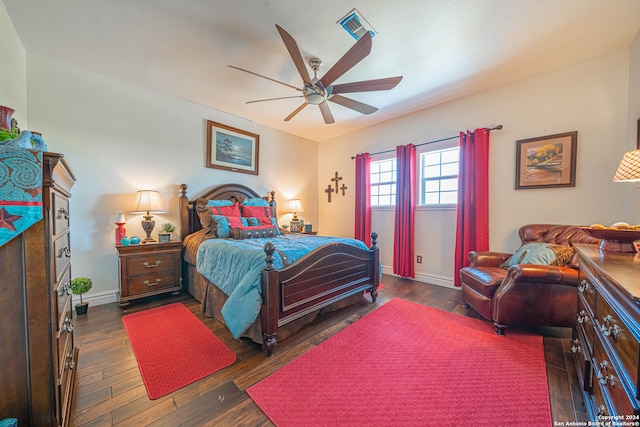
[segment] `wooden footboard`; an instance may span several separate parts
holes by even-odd
[[[367,250],[340,243],[325,245],[300,259],[290,266],[277,271],[273,265],[275,247],[274,243],[267,243],[264,248],[266,256],[266,265],[262,273],[262,292],[263,302],[260,314],[265,347],[268,355],[272,355],[275,349],[278,327],[354,294],[365,291],[370,292],[373,300],[377,298],[377,290],[379,283],[379,250],[377,246],[377,232],[372,235],[372,246]]]

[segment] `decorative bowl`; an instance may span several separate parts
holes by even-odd
[[[604,251],[615,252],[629,252],[631,253],[639,251],[635,242],[640,240],[640,230],[630,230],[607,228],[606,229],[587,227],[577,227],[593,237],[601,239],[600,249]]]

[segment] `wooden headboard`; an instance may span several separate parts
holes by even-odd
[[[180,191],[179,201],[180,213],[180,236],[183,241],[185,236],[201,229],[202,228],[199,217],[195,208],[196,200],[200,198],[214,200],[230,200],[240,203],[247,198],[262,198],[268,201],[275,217],[276,213],[275,191],[271,191],[267,196],[262,196],[253,190],[241,184],[223,184],[212,187],[202,192],[192,199],[189,199],[187,195],[187,184],[180,184]]]

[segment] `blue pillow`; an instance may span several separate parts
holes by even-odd
[[[233,228],[240,226],[248,226],[249,224],[246,218],[240,217],[228,217],[220,215],[211,215],[216,225],[216,233],[219,238],[228,238],[233,237]]]
[[[216,207],[223,206],[231,206],[235,203],[230,200],[208,200],[207,205],[208,206],[218,206]]]
[[[551,249],[552,244],[535,242],[522,245],[509,259],[507,267],[511,267],[518,264],[552,265],[557,257],[556,252]]]
[[[240,204],[247,206],[269,206],[269,204],[265,199],[261,198],[247,198]]]

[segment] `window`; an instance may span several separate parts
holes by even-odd
[[[396,159],[393,158],[379,161],[371,162],[370,167],[371,206],[395,206],[397,166]]]
[[[459,147],[426,152],[422,153],[420,157],[421,169],[421,197],[420,203],[423,205],[435,205],[456,204],[458,195],[459,153]]]

